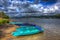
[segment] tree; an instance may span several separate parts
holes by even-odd
[[[0,25],[7,23],[9,23],[9,16],[5,15],[5,13],[4,12],[0,12]]]
[[[9,15],[8,17],[4,12],[0,12],[0,18],[9,19]]]

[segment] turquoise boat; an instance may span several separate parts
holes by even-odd
[[[13,37],[14,36],[16,37],[19,36],[23,36],[35,34],[39,33],[44,32],[44,29],[42,27],[32,24],[24,23],[22,24],[18,22],[10,22],[10,24],[14,24],[21,27],[15,29],[17,30],[11,33]]]

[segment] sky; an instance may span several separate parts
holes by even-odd
[[[13,1],[9,0],[10,1],[6,0],[0,0],[0,11],[3,11],[7,13],[10,15],[16,16],[21,15],[21,16],[28,15],[33,15],[31,14],[36,15],[38,15],[47,14],[45,15],[53,13],[56,14],[60,13],[60,0],[57,0],[53,1],[55,0],[50,0],[46,2],[44,2],[44,0],[43,1],[41,0],[36,1],[38,0],[23,0],[25,1],[17,0],[11,0]],[[12,14],[9,14],[10,12]],[[14,13],[15,13],[15,14],[14,15]],[[24,13],[24,14],[23,15],[23,13]]]

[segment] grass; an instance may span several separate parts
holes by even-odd
[[[0,25],[7,23],[9,23],[9,20],[7,19],[0,19]]]

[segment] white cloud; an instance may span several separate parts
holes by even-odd
[[[32,2],[26,1],[23,2],[15,0],[13,1],[10,0],[11,4],[12,2],[11,6],[6,7],[8,8],[8,10],[12,9],[13,10],[14,9],[17,13],[18,11],[17,17],[19,13],[20,15],[21,13],[19,12],[27,12],[32,11],[30,12],[34,11],[42,13],[55,13],[55,12],[60,13],[60,0],[57,0],[59,1],[55,4],[50,6],[45,6],[41,4],[33,4]],[[19,4],[19,8],[18,6]],[[14,5],[13,6],[13,4],[14,4]],[[14,6],[15,5],[17,6]],[[10,10],[10,12],[11,12],[11,11]],[[57,12],[57,11],[58,11],[59,12]],[[24,13],[24,15],[25,15],[25,14]]]

